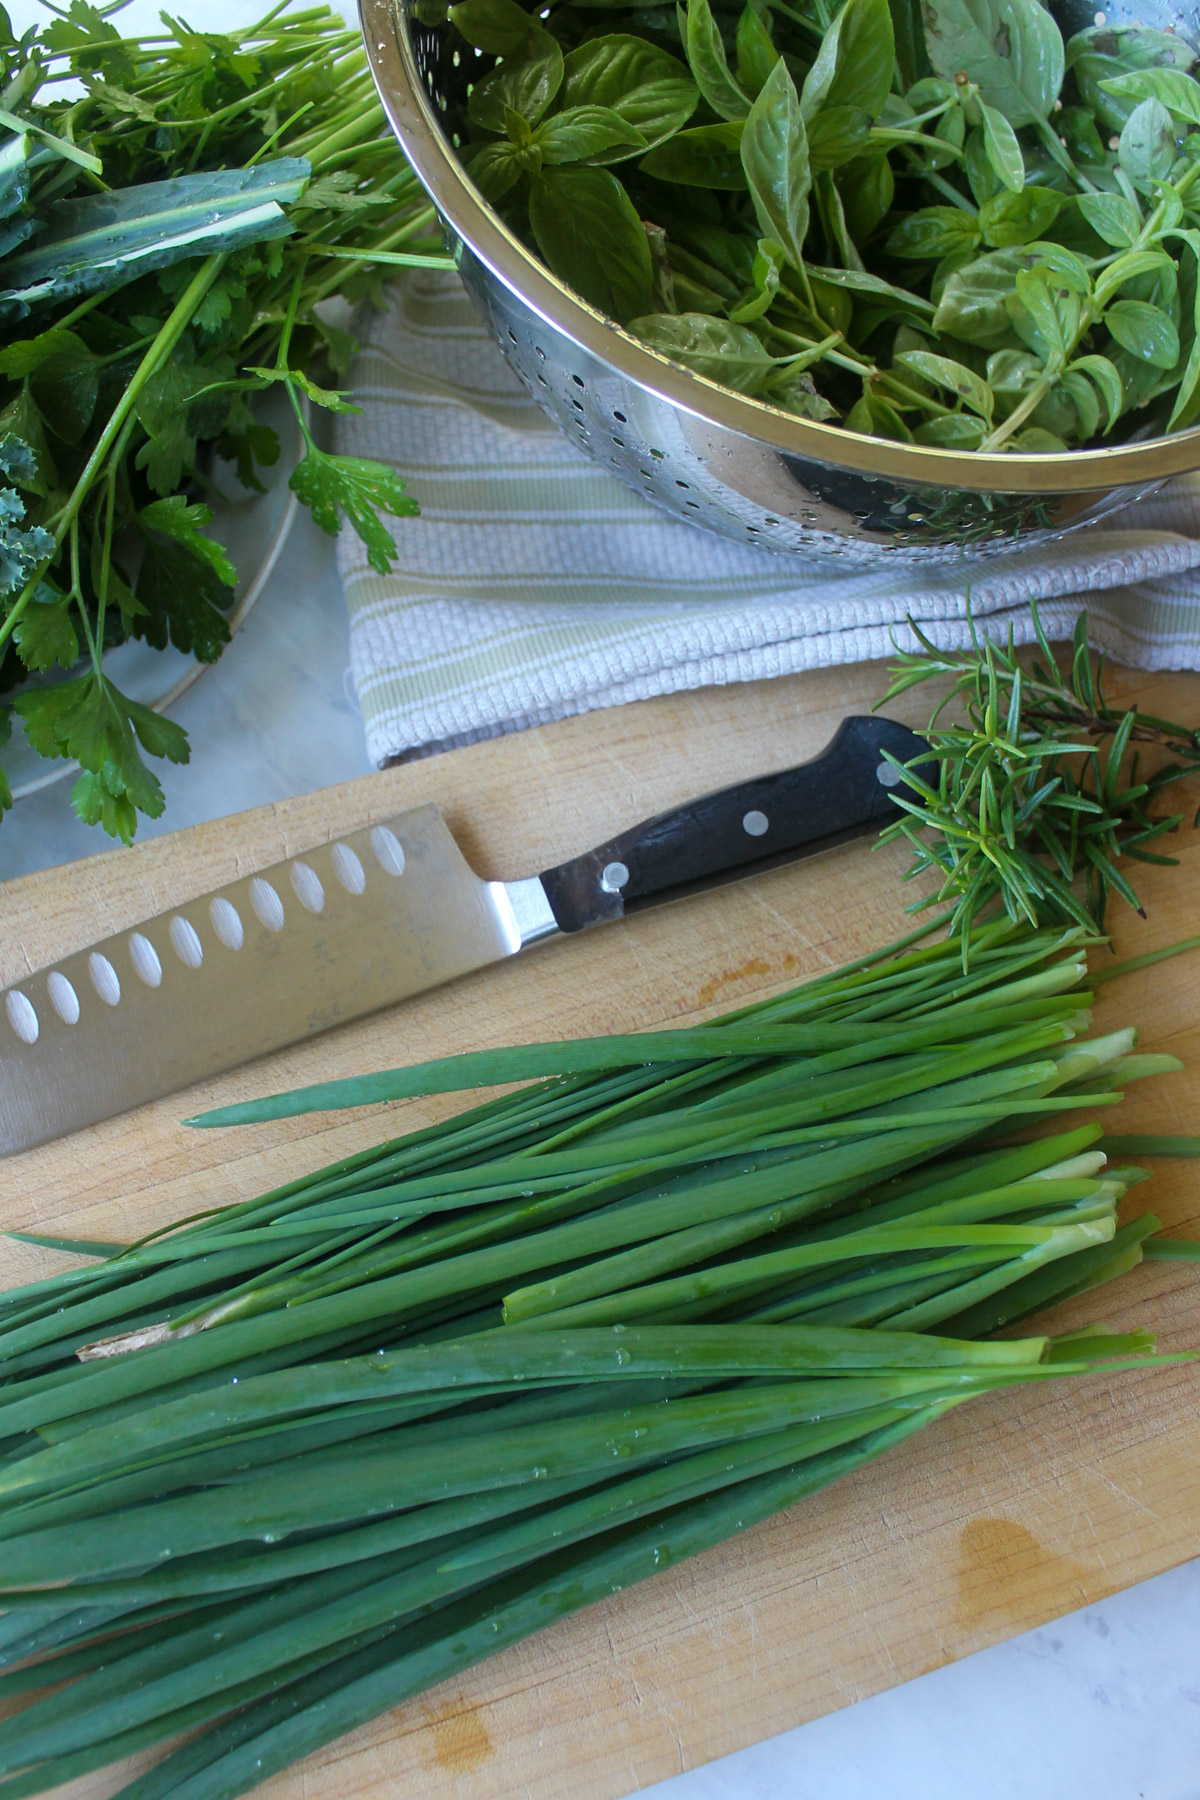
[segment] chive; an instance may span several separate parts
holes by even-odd
[[[384,1078],[392,1093],[445,1092],[481,1079],[527,1083],[452,1117],[154,1234],[90,1267],[0,1295],[0,1668],[0,1695],[33,1693],[31,1705],[0,1722],[0,1796],[32,1794],[188,1731],[198,1733],[125,1788],[125,1800],[225,1800],[408,1693],[825,1485],[978,1394],[1156,1361],[1145,1334],[989,1339],[1001,1325],[1118,1276],[1161,1247],[1152,1216],[1116,1226],[1117,1202],[1140,1171],[1104,1161],[1162,1140],[1106,1140],[1095,1122],[1045,1130],[1055,1111],[1106,1105],[1128,1081],[1164,1073],[1173,1060],[1137,1052],[1132,1030],[1092,1036],[1082,932],[1033,931],[999,920],[976,930],[966,977],[959,946],[916,938],[705,1027],[448,1059]]]

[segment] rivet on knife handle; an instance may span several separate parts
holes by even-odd
[[[560,930],[572,932],[826,849],[868,830],[895,815],[890,796],[900,777],[883,752],[904,763],[929,752],[925,740],[887,717],[848,717],[821,755],[808,763],[716,791],[633,827],[600,847],[543,873],[541,878]]]

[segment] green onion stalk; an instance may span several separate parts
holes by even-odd
[[[864,1465],[976,1395],[1155,1361],[1150,1337],[1086,1327],[1062,1337],[993,1334],[1134,1268],[1159,1221],[1117,1210],[1144,1170],[1109,1157],[1097,1118],[1135,1080],[1178,1070],[1175,1058],[1138,1053],[1133,1030],[1092,1034],[1084,931],[1035,929],[1006,920],[976,929],[967,974],[957,941],[904,943],[703,1027],[478,1053],[242,1105],[192,1122],[211,1127],[375,1100],[523,1083],[436,1125],[394,1138],[253,1199],[217,1208],[125,1247],[52,1241],[89,1261],[0,1296],[0,1695],[36,1695],[0,1724],[0,1797],[33,1794],[186,1733],[181,1744],[119,1790],[124,1800],[218,1800],[241,1793],[338,1735],[552,1621],[711,1546]]]

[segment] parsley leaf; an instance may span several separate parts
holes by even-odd
[[[159,500],[142,509],[139,516],[143,525],[161,532],[188,550],[192,556],[209,565],[223,584],[231,587],[236,584],[237,572],[221,545],[214,539],[204,536],[199,527],[212,523],[212,509],[201,503],[189,504],[183,495],[175,494]]]
[[[318,385],[304,371],[247,365],[246,373],[260,377],[264,382],[285,382],[289,387],[298,386],[312,402],[324,408],[340,413],[361,413],[362,408],[347,398],[344,391],[328,389]]]
[[[267,492],[256,471],[259,466],[270,467],[278,462],[281,452],[279,437],[271,427],[261,424],[255,419],[246,392],[236,392],[231,395],[226,422],[217,440],[218,455],[234,465],[239,482],[245,487],[257,493]]]
[[[202,662],[216,662],[231,635],[223,613],[232,603],[232,596],[212,563],[198,557],[182,544],[146,536],[144,558],[137,577],[136,598],[147,611],[133,623],[134,634],[161,650],[169,640],[177,649],[194,654]]]
[[[47,581],[41,581],[14,630],[13,636],[22,659],[28,669],[39,672],[48,670],[57,664],[66,669],[73,667],[79,656],[79,641],[71,616],[71,597],[57,590]]]
[[[159,494],[171,494],[182,484],[185,468],[190,469],[195,460],[197,435],[190,422],[188,403],[199,389],[208,385],[211,375],[201,367],[176,360],[168,363],[146,382],[135,406],[136,417],[147,433],[147,439],[135,457],[136,467],[144,470],[151,487]]]
[[[142,760],[138,744],[150,754],[181,764],[189,760],[188,739],[180,726],[123,695],[102,675],[93,670],[80,677],[25,692],[14,703],[31,745],[41,756],[77,760],[83,772],[71,795],[75,810],[84,823],[98,823],[126,843],[132,842],[138,812],[157,818],[163,810],[164,798],[160,783]]]
[[[0,374],[15,380],[26,380],[43,419],[55,434],[69,444],[78,443],[91,423],[99,394],[100,360],[75,332],[54,328],[31,338],[21,339],[0,350]]]
[[[379,573],[388,573],[398,553],[391,535],[376,508],[398,517],[418,515],[420,509],[396,471],[374,460],[326,454],[309,440],[306,453],[291,476],[289,485],[302,502],[308,505],[318,526],[332,537],[342,529],[339,513],[343,511],[367,547],[369,565]]]

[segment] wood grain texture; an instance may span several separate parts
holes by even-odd
[[[606,1800],[851,1702],[1153,1575],[1200,1551],[1200,1374],[1187,1366],[992,1397],[957,1413],[869,1470],[712,1553],[572,1619],[365,1728],[261,1789],[272,1800],[374,1800],[409,1794],[440,1800]],[[566,942],[0,1165],[0,1224],[99,1239],[130,1237],[167,1219],[241,1197],[454,1106],[453,1100],[342,1114],[236,1132],[188,1133],[176,1123],[184,1113],[281,1087],[467,1048],[702,1019],[879,945],[902,932],[901,852],[859,845]],[[812,757],[847,711],[864,710],[881,689],[881,670],[869,666],[651,701],[457,752],[0,887],[0,986],[98,937],[255,867],[422,801],[436,799],[480,874],[513,878],[578,853],[633,821],[705,789]],[[1194,1132],[1200,1123],[1200,959],[1185,959],[1101,989],[1099,1024],[1140,1023],[1146,1047],[1174,1050],[1194,1069],[1129,1096],[1112,1127]],[[1200,1286],[1192,1272],[1160,1263],[1143,1265],[1118,1290],[1059,1312],[1061,1326],[1102,1315],[1119,1329],[1152,1321],[1164,1347],[1200,1345]],[[1119,951],[1131,955],[1200,931],[1200,842],[1182,837],[1183,869],[1143,872],[1149,922],[1114,917]],[[1174,1230],[1200,1236],[1200,1164],[1173,1163],[1135,1193]],[[1117,680],[1115,698],[1134,695],[1168,717],[1200,714],[1200,680],[1171,676]],[[63,1260],[13,1244],[0,1249],[0,1281],[27,1279]],[[60,1790],[72,1800],[97,1800],[117,1785],[110,1774]],[[919,724],[925,700],[912,697],[896,713]]]

